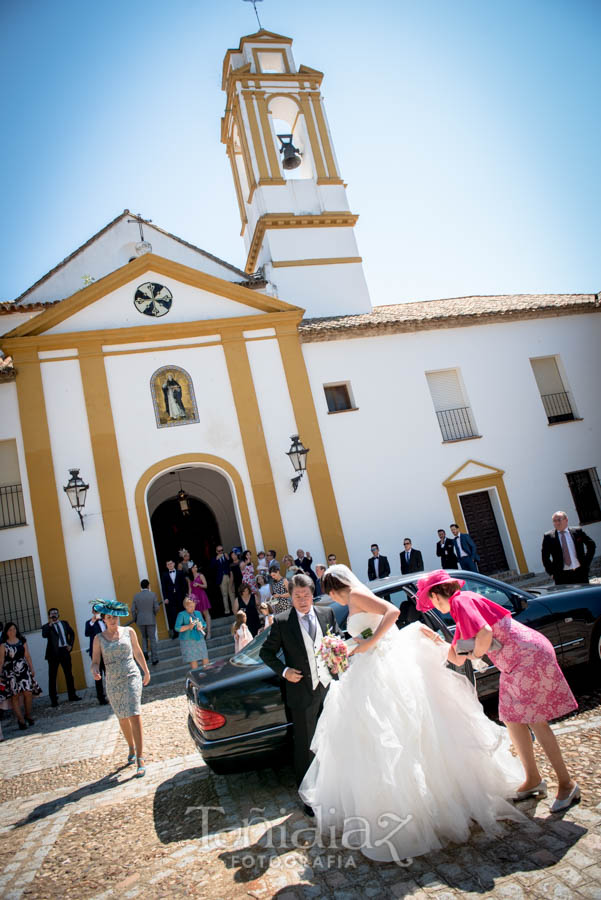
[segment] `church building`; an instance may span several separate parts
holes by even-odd
[[[224,55],[222,86],[228,102],[220,130],[236,191],[246,258],[238,267],[124,211],[15,300],[0,304],[0,350],[13,360],[0,367],[0,615],[15,620],[26,634],[41,684],[45,679],[41,626],[55,605],[78,633],[72,663],[78,687],[91,682],[83,628],[95,596],[129,602],[145,576],[158,594],[160,573],[183,545],[204,568],[216,545],[275,551],[277,558],[302,546],[319,563],[332,553],[365,580],[371,543],[377,542],[397,574],[405,536],[422,551],[426,568],[436,568],[437,530],[456,522],[476,540],[485,574],[541,571],[540,541],[558,507],[601,542],[601,434],[598,395],[601,312],[600,294],[483,296],[398,304],[391,285],[388,305],[372,307],[355,233],[358,211],[350,209],[321,93],[323,72],[294,62],[292,39],[260,29]]]

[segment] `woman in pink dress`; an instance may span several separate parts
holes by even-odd
[[[192,579],[190,585],[190,595],[193,599],[195,604],[195,610],[201,612],[206,621],[207,627],[206,640],[210,639],[211,633],[210,601],[206,592],[207,584],[206,578],[199,570],[197,565],[193,564],[191,568]]]
[[[474,592],[460,590],[466,582],[451,577],[445,570],[436,570],[418,581],[417,609],[424,611],[434,607],[442,613],[449,613],[457,625],[448,657],[450,663],[461,667],[466,658],[480,659],[485,653],[500,672],[499,695],[499,718],[505,723],[526,774],[525,780],[517,792],[517,800],[536,795],[546,796],[547,786],[537,767],[529,728],[533,731],[558,776],[558,794],[551,808],[552,813],[563,810],[580,799],[580,789],[569,773],[549,721],[573,711],[578,705],[558,664],[553,646],[545,636],[515,620],[507,609]],[[467,656],[457,654],[455,647],[457,640],[475,640],[473,652]]]

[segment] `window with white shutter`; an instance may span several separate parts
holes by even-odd
[[[435,411],[444,441],[456,441],[479,436],[475,424],[471,408],[467,400],[461,381],[458,369],[448,369],[434,372],[427,372],[426,375]]]
[[[571,421],[575,419],[573,408],[570,395],[565,386],[560,373],[557,356],[534,358],[530,360],[534,375],[549,424],[555,424],[560,422]]]

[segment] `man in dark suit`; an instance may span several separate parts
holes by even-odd
[[[401,574],[407,574],[415,572],[420,572],[424,570],[423,560],[421,551],[412,548],[412,541],[406,537],[403,542],[404,548],[400,553]]]
[[[74,631],[66,620],[61,620],[58,608],[50,608],[49,613],[49,621],[42,628],[42,637],[47,640],[45,658],[48,662],[48,681],[51,706],[58,707],[58,698],[56,680],[59,666],[63,669],[67,688],[69,701],[78,701],[83,699],[76,694],[72,672],[71,653],[75,639]]]
[[[315,568],[316,576],[315,589],[314,598],[316,599],[324,593],[323,588],[323,578],[325,574],[326,570],[326,566],[323,564],[316,564]]]
[[[183,608],[183,600],[188,592],[188,582],[183,573],[177,569],[173,560],[166,561],[167,570],[161,574],[161,587],[167,615],[170,635],[173,640],[178,636],[174,626],[178,614]]]
[[[301,782],[313,758],[310,746],[331,678],[329,671],[322,660],[315,656],[322,637],[330,629],[333,633],[341,634],[333,612],[329,607],[321,608],[313,605],[314,586],[310,577],[303,574],[296,574],[290,580],[292,608],[276,616],[268,636],[260,651],[262,661],[284,680],[284,692],[285,702],[290,711],[294,730],[294,766],[297,785]],[[314,812],[305,805],[305,812],[310,816]],[[283,651],[284,663],[277,655]]]
[[[441,565],[443,569],[456,569],[458,565],[457,558],[455,552],[455,546],[453,540],[447,538],[445,530],[439,528],[438,533],[439,540],[436,545],[436,554],[441,560]]]
[[[389,576],[390,574],[390,566],[388,562],[387,557],[380,555],[378,544],[373,543],[371,546],[372,557],[368,561],[368,580],[371,581]]]
[[[461,569],[477,572],[478,568],[477,563],[480,558],[475,543],[468,533],[461,533],[457,524],[453,522],[450,526],[453,536],[454,551],[457,558],[458,564]]]
[[[544,534],[542,545],[542,562],[547,573],[553,577],[556,585],[567,584],[581,584],[589,582],[589,572],[590,564],[595,554],[596,544],[580,527],[568,527],[568,515],[563,511],[558,511],[552,517],[554,529]]]
[[[294,564],[302,569],[305,573],[309,575],[315,584],[317,577],[312,568],[312,557],[309,552],[305,553],[303,549],[297,549],[297,557],[294,561]]]
[[[89,647],[87,651],[91,659],[92,658],[93,644],[96,635],[103,632],[106,628],[104,621],[104,614],[99,614],[93,610],[92,618],[86,621],[85,628],[85,636],[90,638]],[[101,705],[107,705],[108,701],[105,695],[105,691],[102,676],[106,671],[103,658],[101,657],[99,668],[101,678],[94,681],[98,702]]]

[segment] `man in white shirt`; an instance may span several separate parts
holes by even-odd
[[[49,620],[42,628],[42,637],[47,640],[47,645],[45,657],[48,662],[48,675],[49,693],[52,707],[58,706],[58,699],[56,681],[59,665],[63,671],[70,701],[77,701],[83,699],[76,694],[72,672],[71,653],[75,640],[75,633],[67,621],[61,619],[57,608],[52,608],[48,610]]]
[[[379,546],[375,543],[371,545],[372,556],[368,561],[368,580],[371,581],[389,576],[390,574],[390,566],[387,557],[380,555]]]
[[[556,585],[567,584],[583,584],[589,582],[589,568],[595,553],[596,543],[579,527],[568,527],[568,515],[563,511],[556,511],[552,517],[553,529],[544,534],[541,551],[543,565],[548,574],[552,576]]]
[[[310,746],[331,678],[326,666],[317,656],[322,636],[330,629],[332,633],[342,635],[332,609],[313,605],[314,584],[311,578],[304,574],[296,574],[289,580],[292,608],[276,615],[269,634],[260,651],[261,659],[284,680],[285,702],[291,713],[294,730],[294,766],[297,784],[300,784],[313,758]],[[313,811],[305,805],[304,812],[312,817]],[[277,655],[283,651],[284,663]]]

